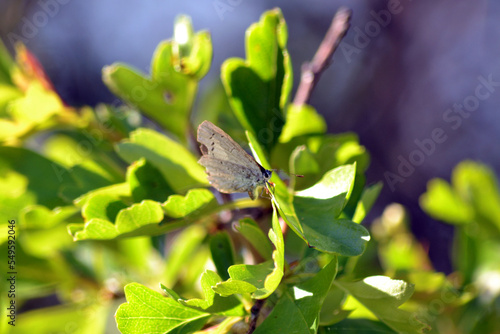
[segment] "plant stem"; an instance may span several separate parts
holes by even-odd
[[[255,304],[252,306],[251,311],[251,315],[249,323],[249,328],[247,332],[247,334],[251,334],[255,331],[258,317],[260,313],[262,306],[264,305],[265,299],[260,299],[262,300],[256,300]]]
[[[336,13],[329,28],[312,61],[304,64],[303,63],[300,83],[293,102],[296,105],[308,104],[313,90],[319,80],[321,74],[329,64],[332,56],[346,33],[350,25],[349,21],[352,13],[350,9],[341,6]]]

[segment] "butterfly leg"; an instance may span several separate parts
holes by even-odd
[[[251,199],[254,200],[255,200],[256,197],[255,196],[254,191],[248,191],[248,193]]]
[[[263,198],[271,199],[271,197],[270,196],[264,196],[264,192],[268,195],[269,193],[268,189],[265,186],[264,189],[263,188],[260,194],[260,197]]]
[[[269,188],[266,186],[265,185],[260,194],[260,197],[270,199],[272,199],[272,194]],[[274,187],[274,183],[270,182],[267,182],[268,185]],[[264,192],[265,192],[267,196],[264,196]]]

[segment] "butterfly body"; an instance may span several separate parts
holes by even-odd
[[[198,162],[206,168],[210,184],[218,190],[224,193],[247,192],[252,199],[256,198],[255,192],[257,187],[266,185],[272,175],[271,171],[267,170],[257,163],[253,157],[246,152],[228,135],[222,130],[208,121],[203,121],[198,128],[198,140],[202,154]]]

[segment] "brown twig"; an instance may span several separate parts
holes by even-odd
[[[256,300],[255,304],[252,306],[251,311],[251,315],[249,323],[249,328],[247,332],[247,334],[251,334],[255,331],[257,323],[257,320],[260,313],[261,309],[265,302],[265,299],[259,299],[261,300]]]
[[[312,61],[304,64],[302,67],[301,80],[294,99],[293,104],[298,105],[302,105],[308,103],[310,99],[313,90],[319,80],[321,73],[325,70],[329,63],[333,54],[337,48],[340,42],[345,35],[350,25],[349,21],[352,13],[350,9],[344,7],[340,7],[335,15],[329,28]]]

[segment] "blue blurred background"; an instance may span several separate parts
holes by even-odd
[[[368,183],[384,181],[384,189],[371,216],[376,218],[391,201],[401,203],[410,210],[412,229],[427,249],[437,270],[451,272],[449,256],[453,231],[451,227],[432,220],[419,209],[418,198],[425,190],[427,181],[434,177],[449,178],[452,168],[461,160],[470,159],[487,163],[500,175],[500,61],[499,25],[500,2],[483,0],[474,1],[460,0],[405,0],[311,1],[219,0],[182,2],[153,0],[140,2],[129,0],[88,1],[66,0],[0,0],[0,34],[5,44],[12,50],[14,41],[21,40],[40,60],[61,96],[70,106],[95,105],[100,102],[112,103],[115,99],[101,81],[101,67],[117,61],[128,63],[145,72],[149,72],[149,63],[156,45],[162,40],[172,37],[174,18],[180,14],[190,15],[195,30],[206,29],[211,32],[214,49],[214,59],[210,74],[202,81],[201,94],[219,80],[220,66],[227,57],[244,57],[244,30],[267,9],[280,6],[289,26],[289,48],[294,68],[295,88],[298,82],[301,64],[312,58],[339,6],[344,5],[353,10],[352,25],[330,67],[323,75],[310,102],[326,118],[330,133],[355,131],[371,154],[372,160],[368,173]],[[198,104],[195,109],[203,112],[203,106]]]

